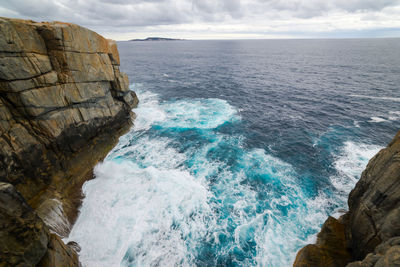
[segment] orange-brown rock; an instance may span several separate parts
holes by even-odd
[[[37,267],[58,266],[79,267],[80,265],[76,252],[71,246],[64,244],[60,237],[55,234],[51,234],[47,250],[45,254],[41,259],[39,263],[36,265]]]
[[[41,23],[24,20],[0,18],[0,181],[13,186],[33,209],[34,216],[38,216],[44,224],[47,239],[43,241],[36,255],[45,256],[41,262],[41,266],[51,265],[66,258],[73,267],[77,261],[75,253],[56,236],[48,234],[52,232],[62,237],[67,235],[75,219],[82,195],[80,189],[85,180],[92,178],[92,168],[98,161],[102,160],[118,140],[119,136],[130,127],[134,114],[131,110],[139,103],[135,93],[129,89],[128,77],[119,70],[119,56],[116,42],[104,38],[91,30],[72,24],[59,22]],[[8,231],[12,228],[5,227],[0,230],[0,237],[14,235]],[[18,252],[23,258],[14,260],[23,262],[25,255]],[[13,255],[12,248],[8,247],[9,255]],[[36,258],[27,265],[38,263]],[[18,237],[21,242],[25,242],[22,237]],[[0,216],[5,216],[1,210]]]
[[[308,245],[299,251],[293,266],[297,267],[320,266],[333,267],[344,266],[349,261],[351,257],[350,253],[347,249],[344,224],[332,217],[329,217],[322,227],[320,232],[318,235],[316,245]]]

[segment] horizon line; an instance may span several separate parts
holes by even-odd
[[[295,38],[297,37],[281,38],[225,38],[200,39],[195,39],[177,38],[157,36],[153,36],[149,37],[143,38],[138,38],[118,40],[114,39],[115,41],[122,42],[165,42],[188,41],[218,41],[241,40],[330,40],[353,39],[400,39],[400,37],[399,36],[379,37],[381,36],[371,37],[303,37]],[[174,39],[172,40],[165,40],[143,41],[147,38],[161,38]]]

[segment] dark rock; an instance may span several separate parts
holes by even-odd
[[[400,266],[400,131],[387,147],[383,149],[371,159],[355,187],[349,195],[349,210],[342,220],[345,235],[344,239],[333,239],[330,234],[326,234],[326,225],[331,219],[327,220],[322,228],[316,245],[309,245],[299,251],[294,266],[326,266],[332,262],[327,258],[335,262],[335,266],[344,266],[351,261],[347,266],[351,267],[362,266]],[[341,252],[343,248],[351,253],[351,257],[343,257],[342,252],[333,256],[332,251]]]
[[[46,252],[49,239],[49,234],[47,229],[42,220],[36,214],[32,208],[26,203],[24,199],[15,189],[11,184],[0,182],[0,266],[33,266],[39,262]]]
[[[349,199],[349,224],[348,233],[351,238],[351,246],[353,250],[353,257],[358,260],[362,259],[369,253],[373,252],[376,246],[395,236],[400,236],[400,133],[398,133],[388,147],[380,151],[369,163],[355,187],[350,194]]]
[[[79,253],[81,250],[81,246],[80,248],[79,244],[74,241],[69,241],[67,245],[69,246],[77,252]]]
[[[14,188],[22,195],[4,200],[2,213],[2,250],[1,261],[12,265],[31,266],[41,259],[40,266],[78,266],[76,250],[79,246],[66,246],[60,238],[67,236],[74,221],[82,198],[81,187],[86,180],[93,178],[92,170],[96,163],[102,160],[117,142],[120,135],[127,131],[131,125],[135,115],[131,110],[139,104],[135,93],[129,90],[128,76],[119,70],[120,59],[115,41],[106,39],[94,32],[76,25],[62,22],[40,23],[25,20],[0,18],[0,181]],[[27,218],[19,219],[20,213],[11,216],[13,212],[21,210],[23,206]],[[16,223],[10,224],[11,218]]]
[[[37,267],[60,266],[78,267],[80,264],[76,252],[73,248],[69,246],[64,244],[62,240],[56,235],[51,233],[48,248],[46,253],[41,260],[37,265]]]
[[[375,251],[369,254],[361,261],[352,262],[346,266],[348,267],[396,267],[400,266],[400,237],[395,237],[390,239],[376,247]]]

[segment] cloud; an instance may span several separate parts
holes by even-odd
[[[88,27],[108,36],[114,36],[118,33],[128,32],[133,33],[164,32],[168,35],[172,32],[190,34],[190,31],[197,35],[213,33],[218,37],[218,30],[222,34],[239,35],[253,34],[267,35],[273,33],[283,35],[287,33],[314,33],[320,31],[328,32],[332,31],[389,28],[400,28],[400,0],[116,0],[110,1],[104,0],[0,0],[0,16],[27,18],[39,21],[48,21],[55,20],[71,22]]]

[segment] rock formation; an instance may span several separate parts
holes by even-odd
[[[308,245],[298,252],[294,266],[347,266],[351,267],[384,266],[400,266],[400,131],[387,147],[383,149],[371,159],[355,187],[351,192],[348,199],[349,211],[338,220],[330,218],[324,223],[315,245]],[[332,227],[333,223],[337,226]]]
[[[130,110],[138,104],[136,94],[129,90],[129,82],[127,76],[119,70],[119,58],[116,42],[106,39],[94,32],[77,25],[59,22],[45,23],[14,19],[0,18],[0,201],[0,243],[2,247],[0,258],[0,265],[32,266],[40,262],[40,266],[50,266],[58,261],[68,260],[71,267],[77,264],[76,255],[70,246],[65,245],[60,238],[66,236],[77,215],[77,209],[82,198],[80,189],[83,182],[92,177],[92,168],[116,143],[120,135],[130,127],[134,114]]]

